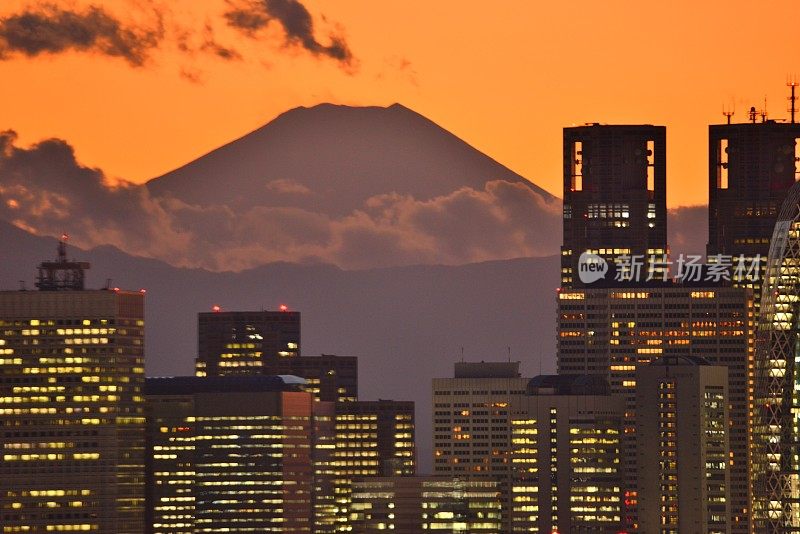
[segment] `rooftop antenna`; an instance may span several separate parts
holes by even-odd
[[[509,346],[507,346],[508,360],[508,362],[511,362],[511,347]]]
[[[55,261],[47,262],[49,261],[42,262],[39,266],[39,272],[35,286],[42,291],[84,290],[85,270],[90,269],[90,264],[86,262],[71,262],[67,260],[66,243],[69,237],[67,234],[62,234],[61,238],[58,243],[57,252],[58,257]]]
[[[461,362],[464,363],[464,347],[462,346],[460,347],[461,353]]]
[[[796,77],[790,77],[787,81],[787,85],[790,89],[791,93],[789,97],[787,97],[790,103],[789,112],[790,110],[790,120],[792,124],[794,124],[797,110],[796,105],[797,102],[796,89],[798,86],[798,82]]]
[[[749,118],[751,123],[756,123],[757,113],[755,106],[751,106],[749,113]]]
[[[764,105],[763,109],[759,113],[761,117],[761,123],[766,122],[768,114],[767,111],[767,98],[765,94],[764,101]]]
[[[727,124],[730,125],[731,123],[732,117],[735,113],[735,107],[731,109],[725,109],[727,108],[723,105],[722,113],[726,118]]]

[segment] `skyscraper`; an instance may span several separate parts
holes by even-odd
[[[748,267],[752,266],[755,276],[750,280],[735,276],[734,284],[754,289],[756,311],[760,305],[761,287],[771,238],[778,213],[790,187],[800,179],[800,124],[772,121],[756,122],[754,116],[752,122],[709,126],[709,237],[707,253],[710,258],[719,255],[746,258]],[[762,260],[756,265],[752,264],[759,255]]]
[[[227,312],[219,310],[212,312],[198,314],[198,356],[196,362],[196,375],[201,376],[215,376],[235,374],[290,374],[290,361],[300,355],[300,313],[286,310],[274,311],[243,312],[239,311]]]
[[[714,364],[728,367],[730,414],[731,423],[729,437],[731,454],[730,517],[732,532],[748,532],[750,492],[748,442],[750,399],[754,377],[754,322],[751,293],[749,289],[726,287],[711,288],[673,286],[669,287],[563,290],[558,293],[557,365],[559,374],[599,374],[609,381],[612,394],[620,394],[626,398],[625,431],[623,440],[625,480],[628,484],[626,498],[631,510],[629,525],[635,524],[636,486],[635,452],[636,448],[636,369],[663,356],[701,356]]]
[[[312,492],[314,486],[312,462],[314,437],[312,395],[302,390],[305,382],[296,376],[224,376],[218,377],[147,378],[146,390],[148,409],[147,441],[148,447],[148,533],[169,534],[207,532],[312,532],[314,518]]]
[[[800,184],[795,184],[791,189],[778,216],[771,242],[759,319],[756,356],[756,372],[753,419],[753,520],[756,531],[771,534],[780,534],[800,531],[800,431],[797,424],[797,415],[800,410],[800,379],[798,339],[798,318],[800,314]]]
[[[455,364],[454,378],[435,378],[432,385],[433,401],[433,424],[434,474],[444,476],[466,476],[472,479],[498,480],[502,498],[504,529],[510,530],[510,492],[512,471],[511,450],[511,421],[514,413],[522,404],[525,398],[528,379],[520,377],[519,362],[460,362]]]
[[[0,445],[4,451],[0,468],[0,503],[3,532],[71,531],[128,534],[142,534],[144,527],[144,402],[142,389],[144,381],[144,297],[141,292],[84,289],[87,263],[67,261],[65,242],[60,242],[58,260],[40,264],[36,291],[0,291]]]
[[[640,531],[649,534],[730,533],[732,526],[729,521],[730,487],[728,428],[728,375],[725,366],[713,366],[700,356],[663,356],[650,364],[639,366],[636,372],[636,411],[638,510]]]
[[[578,271],[578,264],[581,254],[588,252],[601,256],[613,265],[615,257],[639,255],[647,259],[647,267],[658,277],[666,267],[664,262],[667,251],[666,214],[666,129],[662,126],[640,125],[601,125],[597,123],[563,129],[563,243],[561,251],[561,284],[563,288],[583,287]]]
[[[353,480],[357,478],[374,477],[412,476],[416,474],[414,402],[408,401],[379,400],[336,403],[335,408],[335,448],[333,452],[334,491],[340,519],[338,531],[350,531],[348,521]]]
[[[519,410],[515,409],[512,422],[512,449],[513,479],[511,506],[512,532],[570,533],[577,532],[619,532],[623,526],[622,424],[624,411],[624,398],[609,395],[609,385],[605,378],[595,375],[541,375],[531,379],[527,387],[527,395]]]

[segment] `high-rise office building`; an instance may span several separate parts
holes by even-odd
[[[301,313],[282,309],[281,311],[233,312],[216,311],[198,314],[198,356],[196,362],[196,376],[214,376],[250,374],[276,375],[285,374],[300,376],[308,380],[307,390],[313,393],[316,400],[331,402],[352,401],[358,399],[357,358],[349,356],[324,355],[312,357],[300,357]]]
[[[144,379],[144,297],[141,292],[84,289],[86,263],[67,261],[65,243],[60,242],[58,260],[39,265],[38,291],[0,291],[0,444],[3,454],[0,464],[0,523],[4,532],[59,532],[64,531],[129,534],[142,534],[144,527],[144,402],[142,390]]]
[[[800,379],[798,339],[798,318],[800,314],[800,184],[796,184],[791,189],[779,214],[772,238],[759,318],[756,357],[756,380],[753,419],[753,516],[754,530],[759,533],[778,534],[800,531],[800,433],[797,416],[800,411]]]
[[[471,478],[441,476],[437,477],[378,477],[355,480],[353,487],[352,505],[349,520],[352,531],[362,534],[390,531],[399,534],[417,534],[421,532],[461,532],[495,534],[502,534],[500,491],[497,481]]]
[[[646,261],[645,272],[652,271],[654,277],[661,278],[666,267],[665,258],[667,253],[666,188],[666,131],[664,126],[638,125],[611,125],[589,124],[584,126],[563,128],[563,243],[561,251],[561,284],[563,288],[583,287],[578,272],[580,255],[588,251],[604,258],[613,266],[615,258],[622,256],[642,256]]]
[[[729,534],[732,526],[729,522],[730,493],[729,489],[728,396],[728,379],[726,366],[714,366],[699,356],[670,356],[661,357],[648,365],[638,366],[636,373],[636,411],[638,510],[640,532],[656,534],[703,534],[712,533]]]
[[[311,392],[316,400],[328,402],[349,402],[358,400],[358,358],[351,356],[324,355],[310,357],[306,356],[292,358],[288,363],[290,374],[302,377],[307,380],[307,391]]]
[[[731,272],[734,285],[751,287],[754,292],[756,311],[760,305],[761,287],[771,238],[778,213],[790,187],[800,179],[800,124],[768,120],[757,123],[754,116],[752,122],[709,126],[709,237],[707,252],[710,259],[719,255],[746,259],[742,273]],[[753,271],[750,279],[742,275],[749,270]]]
[[[283,376],[224,376],[216,377],[147,378],[146,391],[148,413],[147,438],[148,455],[147,498],[148,533],[167,534],[213,532],[312,532],[314,520],[314,478],[313,461],[315,434],[313,411],[316,405],[310,393],[303,391],[305,381],[299,377]]]
[[[215,311],[198,314],[198,354],[196,362],[196,376],[215,376],[237,374],[289,374],[291,370],[290,364],[293,359],[300,355],[300,313],[288,310],[247,312],[235,311],[230,312],[220,311],[215,306]]]
[[[609,395],[610,388],[605,378],[595,375],[542,375],[529,380],[527,395],[512,421],[512,453],[513,479],[511,513],[512,526],[510,532],[571,533],[583,532],[594,533],[620,532],[623,526],[622,434],[623,426],[624,398]]]
[[[334,490],[339,516],[339,531],[349,531],[348,519],[351,499],[352,483],[355,478],[374,477],[412,476],[416,474],[414,405],[412,401],[379,400],[336,403],[335,409],[335,448],[333,452]]]
[[[728,366],[730,415],[729,441],[731,453],[730,521],[732,532],[747,532],[749,528],[750,483],[748,473],[748,440],[750,404],[754,377],[753,339],[754,325],[751,290],[731,287],[708,288],[673,286],[669,287],[563,290],[558,293],[557,365],[559,374],[599,374],[609,381],[612,393],[626,397],[623,444],[625,476],[628,530],[635,526],[636,494],[636,467],[634,462],[637,437],[635,431],[636,403],[636,369],[663,356],[701,356],[713,364]]]
[[[528,379],[520,377],[519,362],[460,362],[455,364],[454,378],[435,378],[432,385],[433,395],[433,422],[434,474],[444,476],[466,476],[476,479],[497,480],[502,495],[504,528],[510,529],[510,491],[512,471],[511,452],[511,422],[513,415],[525,398]]]

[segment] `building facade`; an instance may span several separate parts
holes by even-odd
[[[316,400],[327,402],[350,402],[358,400],[358,358],[351,356],[341,356],[324,354],[319,356],[301,356],[291,359],[288,364],[290,374],[302,377],[307,381],[307,391],[311,392]]]
[[[753,445],[754,525],[757,531],[774,534],[800,531],[800,443],[798,438],[797,415],[800,411],[800,382],[798,371],[798,317],[800,313],[800,219],[800,185],[795,184],[791,189],[779,215],[771,241],[759,319],[756,358],[756,379],[753,426]]]
[[[311,394],[303,391],[304,381],[296,376],[225,376],[221,377],[147,378],[146,389],[148,412],[147,439],[148,458],[147,479],[147,533],[166,534],[214,532],[312,532],[314,524],[314,492],[313,447],[314,443],[313,400]]]
[[[89,264],[67,262],[64,242],[60,243],[58,261],[42,263],[37,285],[41,291],[0,291],[0,445],[4,453],[0,465],[0,523],[4,532],[35,532],[70,531],[129,534],[140,534],[144,528],[144,371],[144,295],[140,292],[84,289],[84,271]]]
[[[500,492],[496,481],[456,477],[435,477],[381,477],[356,480],[353,486],[352,505],[349,520],[352,531],[365,534],[376,532],[392,531],[398,534],[417,534],[421,532],[461,532],[502,534]]]
[[[511,504],[512,532],[571,533],[617,533],[623,529],[623,491],[622,442],[624,399],[619,396],[610,396],[608,382],[598,375],[542,375],[529,380],[526,399],[512,421],[512,452],[513,480]]]
[[[528,379],[520,377],[519,362],[460,362],[455,364],[454,378],[434,378],[433,383],[433,418],[434,474],[443,476],[466,477],[498,481],[503,501],[503,517],[506,529],[510,528],[510,493],[512,472],[511,451],[511,420],[525,398]]]
[[[710,258],[720,255],[745,258],[747,267],[754,275],[749,279],[733,271],[732,276],[734,285],[753,288],[756,310],[760,306],[761,282],[764,278],[770,241],[778,214],[790,187],[800,179],[800,124],[767,120],[763,122],[741,123],[709,126],[709,238],[707,253]]]
[[[559,374],[597,374],[608,379],[612,392],[626,398],[623,445],[626,461],[624,471],[627,484],[625,499],[629,513],[629,529],[634,525],[637,498],[635,457],[636,445],[636,369],[663,356],[701,356],[713,364],[727,366],[729,379],[731,474],[730,492],[731,502],[729,522],[733,532],[744,532],[749,530],[751,484],[748,476],[749,454],[748,437],[754,374],[754,322],[751,291],[745,288],[722,287],[710,288],[674,286],[670,287],[563,290],[558,293],[557,365]]]
[[[353,481],[358,478],[371,477],[395,477],[412,476],[416,474],[416,467],[414,403],[410,401],[379,400],[337,403],[335,409],[335,448],[333,452],[334,491],[339,520],[339,531],[350,531],[349,519]]]
[[[656,276],[663,276],[667,252],[666,189],[666,130],[664,126],[588,124],[584,126],[563,128],[563,243],[561,251],[561,287],[583,287],[578,271],[580,255],[587,251],[602,257],[613,267],[615,257],[638,255],[646,259],[648,269],[652,269]]]
[[[196,376],[216,376],[236,374],[263,374],[268,375],[291,374],[290,362],[300,354],[300,313],[292,311],[220,311],[215,307],[216,311],[198,314],[198,355],[196,361]]]
[[[639,366],[636,372],[636,410],[638,512],[640,531],[655,534],[730,534],[730,480],[728,430],[728,376],[726,367],[713,365],[699,356],[664,356],[647,365]]]

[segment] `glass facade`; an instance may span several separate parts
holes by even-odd
[[[800,532],[800,383],[800,376],[797,371],[800,354],[798,346],[798,315],[800,303],[800,185],[793,185],[778,217],[771,243],[762,298],[756,349],[756,383],[753,416],[753,461],[754,523],[758,531],[771,533]]]

